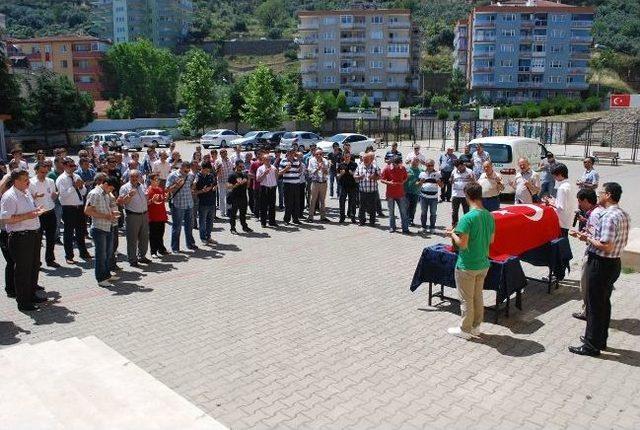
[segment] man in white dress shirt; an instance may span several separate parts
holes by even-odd
[[[325,204],[327,187],[327,182],[329,171],[329,164],[324,160],[322,150],[318,149],[315,152],[313,157],[309,159],[308,169],[308,173],[311,179],[311,197],[309,211],[308,221],[312,222],[316,209],[316,203],[319,207],[320,217],[320,221],[327,221]]]
[[[576,215],[577,205],[575,194],[571,184],[568,179],[568,168],[564,163],[559,163],[553,167],[551,173],[555,179],[556,187],[556,197],[546,197],[545,202],[554,208],[558,216],[562,237],[568,237],[568,230],[572,227],[573,221]]]
[[[54,180],[47,177],[49,170],[48,166],[44,162],[36,164],[35,168],[36,176],[30,179],[29,191],[37,206],[42,207],[43,212],[39,218],[42,232],[46,238],[45,253],[45,261],[47,266],[56,268],[61,266],[55,261],[54,250],[56,241],[57,219],[55,212],[55,200],[58,196]]]
[[[59,199],[62,206],[62,216],[64,227],[63,241],[65,252],[65,257],[67,264],[75,264],[73,246],[74,248],[74,238],[79,251],[80,257],[87,260],[92,258],[86,247],[83,223],[86,223],[86,218],[84,214],[84,203],[83,199],[87,192],[84,182],[75,171],[77,167],[73,159],[66,157],[61,161],[64,171],[56,180],[56,184],[59,194]]]

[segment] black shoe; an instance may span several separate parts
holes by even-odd
[[[575,312],[577,313],[573,313],[572,316],[577,319],[586,321],[587,320],[586,315],[584,312]]]
[[[196,245],[192,245],[187,247],[191,250],[199,250],[199,247]]]
[[[163,256],[167,255],[170,253],[166,250],[162,250],[164,251],[159,251],[158,253]]]
[[[344,217],[340,217],[339,219],[339,223],[344,223],[346,218]]]
[[[237,230],[235,228],[231,228],[230,231],[232,234],[237,234]]]
[[[147,264],[151,264],[152,262],[151,260],[146,258],[147,257],[142,257],[144,258],[140,258],[139,261],[141,263]]]
[[[44,291],[45,289],[45,288],[39,285],[36,285],[35,290]]]
[[[274,222],[275,223],[269,223],[269,226],[273,227],[277,227],[278,225],[278,224]]]
[[[584,336],[580,336],[580,341],[584,343],[585,344],[587,343]],[[602,350],[606,351],[607,349],[606,345],[600,350]]]
[[[27,305],[18,306],[18,310],[21,311],[25,312],[34,311],[38,311],[40,308],[37,306],[33,304],[25,304]]]
[[[583,344],[583,345],[579,347],[575,347],[571,346],[568,348],[570,352],[579,355],[589,356],[593,357],[598,356],[600,355],[600,351],[596,349],[590,347],[585,344]]]
[[[300,225],[303,223],[299,220],[295,220],[294,219],[293,224]]]
[[[359,222],[358,225],[360,226],[364,226],[367,224],[364,222]]]
[[[123,269],[119,266],[116,264],[114,264],[114,265],[110,267],[110,271],[122,271]]]
[[[357,218],[351,218],[351,223],[355,224],[357,222],[356,219]]]
[[[48,302],[48,298],[35,296],[32,300],[33,303],[43,303]]]
[[[93,258],[90,254],[86,253],[88,254],[84,254],[80,255],[81,258],[85,260],[91,260]]]
[[[61,265],[54,261],[50,262],[48,262],[45,264],[49,267],[56,268],[60,268],[61,266]]]
[[[59,238],[57,238],[55,242],[55,244],[59,245],[63,245],[63,243],[61,239]]]
[[[139,268],[140,266],[138,262],[129,262],[129,265],[132,267]]]
[[[267,224],[261,224],[262,228],[266,228],[267,226]]]
[[[6,294],[8,298],[14,298],[15,300],[16,296],[16,293],[14,292],[8,292],[7,290]]]

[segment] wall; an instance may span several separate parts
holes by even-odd
[[[219,52],[226,56],[235,55],[273,55],[283,53],[290,48],[296,48],[293,39],[279,39],[277,40],[248,40],[226,41],[221,42],[213,41],[204,41],[200,46],[205,52],[215,53]]]

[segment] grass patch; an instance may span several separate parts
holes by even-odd
[[[632,268],[628,267],[627,267],[623,267],[621,271],[622,271],[623,274],[632,274],[637,272]]]

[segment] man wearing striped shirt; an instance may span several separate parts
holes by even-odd
[[[369,220],[371,225],[375,225],[376,213],[376,201],[378,194],[378,180],[380,176],[380,169],[374,164],[375,153],[371,152],[362,155],[362,162],[358,167],[354,176],[359,185],[359,197],[360,203],[359,214],[359,225],[365,225],[367,212],[369,215]]]
[[[605,208],[593,234],[586,232],[580,232],[575,235],[588,245],[587,251],[588,255],[585,269],[587,278],[587,304],[586,309],[587,323],[584,337],[581,338],[583,345],[576,347],[569,347],[570,352],[580,355],[596,356],[607,347],[608,330],[611,316],[611,307],[610,298],[614,285],[620,274],[621,268],[620,258],[627,243],[630,225],[630,219],[627,213],[619,207],[622,189],[618,183],[604,183],[603,189],[598,194],[598,203]]]
[[[286,158],[282,159],[279,164],[279,175],[282,179],[283,183],[285,212],[284,217],[284,222],[288,225],[293,218],[293,224],[300,224],[299,216],[300,212],[300,187],[301,163],[297,160],[295,150],[289,149],[286,154]]]

